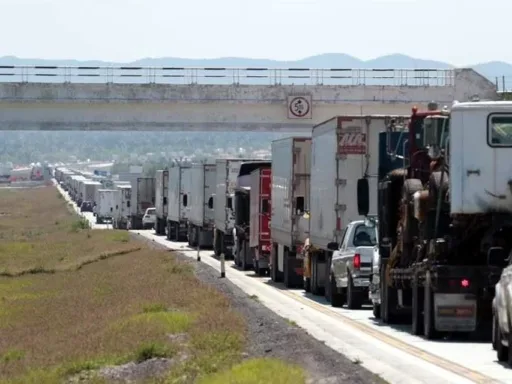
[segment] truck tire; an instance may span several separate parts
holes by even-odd
[[[311,293],[311,279],[309,278],[303,278],[303,288],[306,293]]]
[[[383,265],[380,271],[380,277],[381,311],[381,318],[384,323],[388,324],[392,324],[396,323],[397,317],[396,313],[393,312],[396,306],[396,299],[394,290],[387,285],[386,270],[386,265]]]
[[[280,282],[283,280],[281,275],[278,269],[277,260],[277,246],[274,244],[272,244],[271,254],[270,256],[271,260],[270,277],[272,281],[276,282]]]
[[[427,279],[424,290],[424,312],[423,310],[424,318],[423,320],[424,324],[424,337],[428,340],[435,340],[439,338],[440,334],[435,328],[435,317],[433,293],[428,280],[429,278],[427,275]]]
[[[411,330],[412,334],[420,336],[424,328],[423,321],[423,314],[424,308],[422,287],[419,286],[418,277],[416,273],[413,278],[412,287],[412,315]]]
[[[318,284],[318,263],[317,261],[318,255],[314,255],[316,256],[312,257],[311,264],[311,283],[310,281],[311,293],[314,295],[321,295],[322,291]]]
[[[343,294],[338,292],[335,279],[333,275],[331,273],[330,275],[330,284],[331,306],[334,307],[342,307],[345,302],[345,298]]]
[[[381,315],[381,305],[376,303],[373,303],[372,306],[372,312],[375,319],[380,319]]]
[[[359,309],[362,307],[363,299],[361,292],[357,291],[354,286],[351,274],[349,272],[348,276],[347,295],[347,308],[350,309]]]
[[[290,262],[289,258],[290,258],[287,248],[285,248],[283,252],[283,258],[284,284],[286,288],[293,288],[294,284],[293,283],[293,276],[291,276],[292,271],[290,267]]]
[[[248,244],[249,243],[245,240],[244,240],[240,243],[242,243],[242,248],[240,253],[241,265],[242,270],[246,271],[250,269],[253,266],[247,262]]]

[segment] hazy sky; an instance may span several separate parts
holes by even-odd
[[[114,0],[0,0],[0,56],[11,55],[28,58],[81,59],[98,59],[112,61],[129,61],[140,58],[169,56],[195,58],[210,58],[224,56],[237,56],[279,59],[297,59],[321,53],[345,53],[364,59],[395,53],[404,53],[415,57],[446,61],[455,65],[466,65],[495,60],[512,62],[512,51],[507,42],[512,33],[509,21],[512,14],[512,0],[356,0],[352,1],[338,0]]]

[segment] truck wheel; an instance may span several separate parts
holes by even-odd
[[[373,307],[372,309],[373,315],[375,319],[379,319],[381,316],[381,305],[376,303],[373,303]]]
[[[283,260],[284,280],[284,284],[286,288],[293,288],[294,284],[293,283],[293,279],[291,275],[292,271],[290,267],[289,253],[287,249],[285,249],[283,253]]]
[[[249,270],[251,266],[251,264],[247,263],[247,254],[248,242],[244,240],[243,242],[242,240],[242,247],[241,251],[243,251],[240,253],[241,265],[242,269],[245,271]]]
[[[362,300],[361,293],[356,291],[355,286],[354,288],[352,277],[350,273],[348,275],[347,297],[347,308],[350,309],[360,309],[362,306]]]
[[[216,229],[214,229],[214,252],[215,256],[219,257],[221,253],[220,240],[220,235],[218,230]]]
[[[303,281],[303,288],[305,292],[310,293],[311,291],[311,279],[309,278],[304,278]]]
[[[411,330],[414,335],[421,335],[424,327],[423,322],[423,302],[421,294],[423,293],[421,288],[418,285],[418,277],[416,274],[413,279],[412,294],[412,323]]]
[[[496,331],[496,338],[495,343],[497,355],[497,358],[499,362],[504,362],[509,360],[509,347],[504,346],[503,344],[504,338],[499,326],[497,316],[493,314],[493,327]]]
[[[317,256],[315,256],[311,261],[311,293],[314,295],[319,295],[321,294],[321,290],[318,284],[318,274],[317,270],[318,270]]]
[[[281,276],[278,269],[277,260],[277,252],[276,247],[273,243],[270,258],[271,256],[271,263],[270,276],[272,281],[277,282],[281,282],[282,280]]]
[[[331,306],[334,307],[342,307],[345,301],[345,298],[343,294],[338,292],[335,279],[333,275],[331,273],[330,278],[330,289],[329,289],[331,297]]]
[[[428,340],[434,340],[439,338],[440,336],[439,332],[435,328],[435,318],[433,298],[433,293],[428,283],[428,281],[424,289],[424,308],[423,312],[424,316],[423,323],[424,321],[424,337]]]

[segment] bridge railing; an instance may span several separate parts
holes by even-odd
[[[346,69],[341,68],[323,69],[299,68],[221,68],[151,67],[119,66],[115,67],[79,66],[74,67],[48,66],[18,66],[0,65],[0,82],[89,83],[150,84],[240,84],[263,85],[368,85],[409,86],[454,86],[454,70],[448,69]]]

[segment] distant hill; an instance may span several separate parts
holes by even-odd
[[[0,57],[0,65],[27,65],[70,66],[98,66],[121,65],[167,67],[265,67],[300,68],[429,68],[448,69],[454,67],[448,63],[416,58],[401,54],[388,55],[365,61],[346,54],[332,53],[327,53],[293,61],[279,61],[275,60],[232,57],[228,57],[213,59],[193,59],[169,57],[157,58],[144,58],[128,63],[117,63],[94,60],[90,61],[66,60],[52,60],[33,58],[20,58],[12,56]],[[474,69],[494,82],[496,78],[507,77],[512,77],[512,64],[496,61],[467,66]]]

